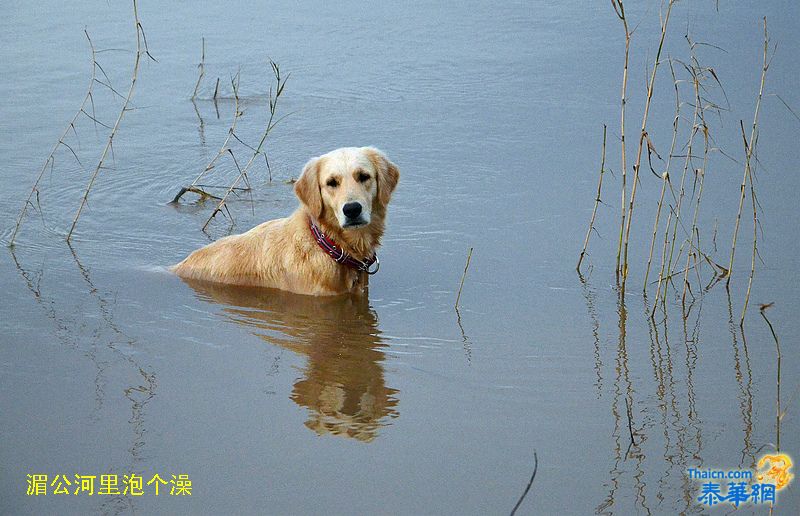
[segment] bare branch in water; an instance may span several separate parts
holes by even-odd
[[[176,204],[186,192],[198,193],[196,190],[200,189],[199,184],[200,180],[209,172],[215,168],[216,164],[229,150],[228,146],[231,136],[235,137],[234,133],[236,129],[237,122],[243,113],[240,109],[239,88],[239,73],[232,78],[231,82],[234,94],[234,112],[232,121],[226,137],[215,156],[209,161],[202,171],[192,182],[189,186],[181,189],[171,202]],[[205,195],[201,194],[201,198],[214,197],[204,193]]]
[[[89,35],[87,30],[83,30],[90,46],[92,63],[92,73],[86,93],[78,109],[68,124],[60,137],[48,155],[42,167],[20,212],[13,232],[10,239],[9,245],[13,246],[29,206],[33,206],[32,199],[36,196],[38,205],[39,185],[47,168],[53,164],[55,160],[54,155],[59,146],[65,145],[65,139],[71,128],[74,132],[74,124],[81,114],[86,113],[85,108],[88,102],[93,106],[93,99],[92,94],[94,85],[97,81],[97,70],[101,69],[97,62],[96,56],[97,52]]]
[[[236,190],[239,183],[242,179],[249,188],[247,174],[259,155],[266,155],[264,148],[265,143],[272,130],[283,120],[293,113],[290,113],[281,117],[276,120],[275,118],[277,111],[278,102],[283,93],[286,82],[291,74],[281,77],[280,66],[270,59],[270,64],[275,80],[275,94],[273,98],[271,87],[269,97],[269,109],[270,115],[267,122],[266,127],[258,144],[255,148],[249,160],[243,167],[239,168],[237,163],[239,174],[222,197],[218,204],[208,218],[202,229],[205,230],[214,218],[224,208],[230,215],[230,212],[226,204],[228,196]]]
[[[460,286],[455,304],[455,309],[458,310],[459,306],[460,298],[464,283],[464,282],[470,262],[473,249],[471,246],[468,252],[465,268],[462,276]]]
[[[116,121],[110,133],[106,144],[101,154],[100,158],[87,186],[67,236],[67,241],[69,242],[76,227],[81,213],[87,202],[90,191],[99,173],[104,168],[104,164],[110,149],[113,154],[113,140],[125,114],[129,109],[128,107],[132,98],[137,80],[140,61],[143,54],[155,61],[155,58],[150,54],[147,44],[142,25],[139,19],[136,0],[132,0],[135,26],[136,32],[136,40],[137,48],[131,77],[130,86]]]
[[[202,80],[205,74],[205,40],[206,39],[202,38],[202,47],[201,60],[199,64],[198,63],[199,75],[191,99],[193,100],[197,97],[197,93]]]

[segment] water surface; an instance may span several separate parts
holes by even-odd
[[[672,293],[667,318],[649,319],[652,301],[641,296],[642,272],[659,182],[643,173],[638,209],[645,213],[633,229],[631,286],[621,303],[613,273],[619,173],[618,128],[623,32],[607,3],[534,2],[466,3],[448,8],[425,2],[365,8],[357,3],[252,6],[248,3],[181,2],[168,6],[141,1],[139,12],[155,62],[142,61],[132,107],[115,138],[113,158],[102,171],[70,247],[63,238],[109,131],[83,117],[68,141],[81,161],[61,147],[40,191],[43,217],[32,211],[13,249],[0,252],[1,387],[0,508],[5,513],[399,513],[508,514],[523,491],[538,457],[538,475],[519,513],[615,514],[701,512],[687,467],[747,468],[775,443],[776,362],[774,344],[757,304],[776,302],[768,313],[783,343],[781,448],[798,455],[797,293],[797,121],[773,93],[798,110],[798,5],[774,0],[755,4],[682,2],[675,9],[665,53],[680,59],[689,55],[683,33],[725,49],[703,46],[697,53],[720,75],[730,107],[714,125],[720,148],[741,160],[739,120],[751,121],[759,77],[763,15],[778,46],[768,77],[759,140],[759,190],[764,238],[744,334],[737,325],[749,268],[748,251],[740,251],[729,292],[718,284],[684,316]],[[380,273],[373,278],[368,298],[311,299],[282,293],[187,284],[163,271],[192,250],[219,237],[292,212],[297,203],[290,183],[308,159],[340,146],[376,145],[401,167],[402,178],[391,205]],[[83,27],[89,31],[114,88],[126,93],[135,48],[130,4],[116,1],[6,6],[0,25],[0,238],[7,243],[36,173],[82,99],[91,70]],[[272,181],[262,163],[252,175],[253,192],[230,203],[234,227],[221,218],[203,233],[212,203],[167,204],[221,148],[235,109],[229,79],[239,72],[242,116],[236,133],[252,146],[266,121],[270,57],[291,75],[278,110],[291,114],[269,138]],[[192,497],[26,496],[26,474],[130,474],[188,474],[194,485]],[[726,261],[742,168],[715,152],[700,218],[705,242],[718,226],[716,258]],[[640,124],[645,66],[652,65],[658,33],[657,4],[627,9],[638,24],[631,63],[629,128]],[[603,122],[609,124],[608,185],[583,278],[573,271],[594,199]],[[668,149],[675,100],[664,68],[651,111],[651,134],[662,154]],[[96,118],[112,124],[121,103],[114,93],[97,86]],[[794,485],[781,496],[776,514],[796,514],[800,498]],[[225,158],[207,181],[225,185],[235,174],[235,164]],[[457,314],[453,308],[468,248],[475,248]],[[206,44],[206,77],[193,104],[202,37]],[[637,444],[629,449],[628,403]],[[211,101],[218,76],[223,99]]]

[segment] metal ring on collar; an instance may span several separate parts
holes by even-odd
[[[380,267],[380,262],[376,254],[375,257],[375,262],[371,265],[366,268],[365,270],[369,275],[373,275],[377,273],[379,271]],[[370,270],[370,266],[375,265],[375,269],[374,270]]]

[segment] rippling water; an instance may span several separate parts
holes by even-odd
[[[538,457],[537,477],[519,513],[554,514],[702,512],[687,467],[748,468],[776,442],[776,349],[757,304],[776,302],[768,313],[783,343],[781,449],[800,455],[797,398],[800,368],[793,340],[798,333],[797,140],[800,122],[784,105],[800,108],[797,86],[800,9],[795,2],[772,0],[756,4],[679,2],[664,53],[685,59],[687,29],[700,45],[698,53],[718,74],[730,107],[714,125],[717,145],[741,161],[739,119],[750,120],[758,85],[764,14],[778,48],[768,74],[758,146],[763,242],[745,331],[737,327],[750,259],[742,250],[731,287],[715,286],[684,317],[671,296],[667,319],[648,317],[653,302],[639,293],[659,181],[643,173],[638,208],[647,214],[633,230],[632,287],[622,303],[612,284],[619,187],[605,191],[587,269],[580,278],[573,271],[595,194],[603,122],[609,124],[608,184],[618,181],[619,91],[624,40],[621,25],[609,6],[558,2],[468,2],[451,7],[428,3],[369,6],[348,2],[274,6],[206,2],[140,3],[139,12],[155,62],[142,61],[135,93],[70,247],[63,240],[109,130],[82,117],[46,173],[36,211],[30,213],[14,248],[0,250],[0,383],[0,512],[12,514],[81,513],[508,513],[520,497]],[[376,145],[400,166],[402,177],[391,208],[380,273],[373,278],[369,299],[324,299],[183,283],[164,269],[208,241],[290,213],[297,204],[290,182],[310,157],[348,145]],[[114,88],[126,93],[134,54],[130,4],[115,2],[8,4],[0,21],[0,240],[7,244],[32,182],[85,92],[91,68],[84,27]],[[236,225],[220,220],[200,231],[213,205],[192,200],[175,207],[168,201],[203,169],[224,141],[234,113],[230,78],[239,72],[242,116],[236,133],[247,143],[258,139],[268,114],[269,57],[291,74],[278,110],[290,114],[267,140],[273,182],[262,164],[252,173],[253,191],[229,203]],[[26,496],[26,474],[130,474],[189,474],[195,488],[192,497]],[[700,227],[719,227],[716,256],[725,261],[742,167],[717,153],[711,161]],[[650,2],[627,9],[637,23],[631,64],[629,127],[640,123],[645,67],[652,64],[658,33],[658,5]],[[652,106],[650,133],[663,155],[669,147],[674,101],[665,67]],[[101,123],[112,124],[121,104],[115,93],[96,85],[94,114]],[[800,499],[795,485],[781,493],[777,514],[796,514]],[[233,161],[224,158],[207,181],[223,185],[237,174]],[[457,314],[453,307],[469,247],[475,248]],[[192,103],[202,38],[206,41],[205,79]],[[629,448],[628,403],[636,444]],[[222,100],[211,100],[219,76]]]

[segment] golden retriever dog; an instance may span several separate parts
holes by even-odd
[[[399,179],[399,170],[380,150],[370,147],[338,149],[308,161],[293,188],[302,205],[289,217],[265,222],[242,234],[227,236],[194,252],[171,269],[183,279],[197,280],[245,286],[275,288],[306,295],[332,295],[366,291],[368,276],[376,272],[379,265],[376,254],[384,229],[387,206]]]

